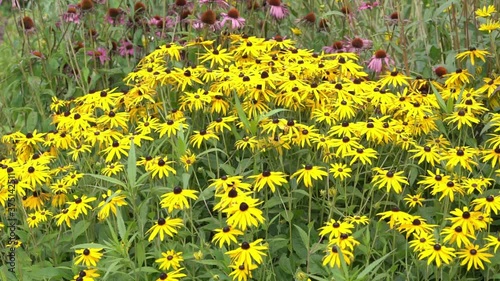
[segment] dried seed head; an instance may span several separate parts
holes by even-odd
[[[439,77],[441,77],[447,74],[447,69],[445,67],[441,66],[439,67],[438,67],[434,70],[435,74]]]
[[[306,16],[305,15],[303,19],[307,22],[310,23],[315,23],[316,21],[316,17],[314,13],[312,12],[308,13]]]
[[[135,13],[141,13],[145,11],[146,10],[146,6],[145,4],[141,2],[137,2],[134,6],[134,9]]]
[[[24,16],[26,17],[23,17],[20,23],[21,27],[25,29],[23,30],[30,30],[34,28],[34,21],[28,16]]]

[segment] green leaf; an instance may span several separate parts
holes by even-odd
[[[395,251],[396,250],[393,250],[380,258],[376,260],[367,266],[363,271],[359,273],[358,278],[359,279],[361,279],[368,275],[370,273],[372,273],[376,271],[376,267],[380,266],[381,263]]]
[[[37,124],[39,123],[38,120],[38,114],[36,111],[32,111],[27,115],[26,122],[26,128],[28,131],[32,131],[36,129]]]
[[[448,111],[448,107],[447,104],[442,97],[440,93],[435,87],[432,83],[429,83],[431,86],[433,92],[437,100],[439,106],[444,113],[450,114],[451,112],[452,111]]]
[[[84,248],[94,249],[98,248],[109,249],[107,250],[111,249],[110,247],[97,243],[82,243],[84,244],[80,244],[72,246],[70,249],[86,249]]]
[[[75,224],[72,229],[72,234],[73,240],[76,240],[81,234],[87,230],[91,223],[91,222],[86,220],[82,220]]]
[[[302,241],[305,246],[308,251],[309,249],[309,235],[302,229],[298,226],[294,224],[294,227],[297,229]]]
[[[123,241],[127,241],[128,237],[127,238],[126,228],[122,215],[120,211],[118,211],[116,212],[117,222],[118,232],[120,237]]]
[[[85,174],[101,180],[106,181],[115,185],[118,185],[124,188],[128,187],[127,186],[125,183],[117,179],[110,177],[102,175],[94,174]]]

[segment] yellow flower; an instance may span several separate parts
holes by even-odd
[[[226,221],[228,225],[231,225],[239,228],[244,232],[248,226],[257,226],[265,221],[265,219],[262,215],[263,211],[255,207],[262,203],[258,199],[254,199],[249,197],[245,197],[240,200],[239,204],[233,204],[223,211],[229,215]]]
[[[438,243],[437,243],[430,247],[429,247],[423,250],[417,257],[421,260],[428,258],[428,262],[426,263],[429,265],[434,261],[435,261],[438,268],[443,264],[449,264],[456,255],[454,252],[455,250],[454,248],[443,246]]]
[[[262,264],[263,260],[262,256],[267,256],[263,251],[269,250],[267,246],[261,245],[262,239],[258,239],[255,241],[250,243],[246,242],[243,242],[240,247],[234,250],[224,253],[231,258],[232,264],[237,265],[243,265],[249,268],[253,263]]]
[[[459,265],[463,265],[467,264],[467,270],[470,270],[473,265],[476,270],[480,268],[483,270],[485,269],[483,263],[483,261],[488,263],[492,262],[488,259],[494,256],[491,254],[486,252],[489,248],[481,248],[477,245],[470,244],[467,248],[462,250],[458,253],[460,258],[463,259]]]
[[[313,186],[313,180],[321,180],[324,176],[328,176],[328,172],[321,170],[325,168],[319,166],[315,166],[308,164],[309,165],[304,165],[303,164],[304,168],[300,169],[294,173],[291,177],[292,178],[298,176],[297,179],[297,183],[300,183],[302,179],[304,181],[304,185],[309,188]]]
[[[488,20],[487,23],[485,23],[481,24],[478,30],[481,31],[487,31],[490,33],[495,30],[500,29],[500,21],[494,20]]]
[[[74,264],[76,265],[82,263],[80,264],[84,264],[87,266],[97,266],[97,262],[101,259],[103,255],[104,254],[100,252],[101,250],[102,252],[103,248],[87,248],[83,249],[75,250],[75,253],[79,255],[76,259]]]
[[[475,65],[475,58],[478,58],[485,62],[485,56],[490,54],[488,52],[484,50],[479,50],[473,47],[468,50],[460,53],[456,55],[456,58],[460,60],[462,60],[466,58],[467,57],[469,57],[470,60],[472,65]]]
[[[217,232],[214,236],[212,240],[212,242],[216,243],[218,242],[219,243],[219,247],[222,248],[224,244],[231,245],[231,242],[237,243],[237,241],[236,237],[244,234],[243,232],[237,229],[230,226],[226,226],[223,228],[214,230]]]
[[[148,241],[152,241],[159,233],[160,236],[160,241],[163,241],[166,234],[172,237],[177,233],[177,228],[180,228],[183,224],[183,220],[178,218],[172,219],[168,217],[167,219],[161,218],[158,219],[154,226],[151,227],[146,233],[146,234],[151,232],[150,237],[149,235]]]
[[[173,250],[168,250],[167,252],[163,253],[162,254],[163,258],[157,259],[155,262],[160,264],[159,268],[161,269],[159,270],[174,268],[172,269],[176,270],[180,268],[180,262],[183,262],[184,260],[182,256],[182,252],[176,252]]]
[[[344,260],[347,265],[350,265],[354,257],[353,253],[346,249],[341,249],[338,245],[334,245],[330,247],[327,247],[326,252],[328,253],[323,259],[323,266],[328,265],[331,267],[336,267],[340,268],[341,266],[341,260],[340,255],[342,255]]]
[[[372,182],[374,186],[380,189],[385,187],[388,193],[392,189],[398,194],[402,192],[402,188],[401,184],[409,184],[405,177],[401,175],[405,172],[401,171],[399,172],[389,171],[379,168],[372,169],[378,173],[378,174],[373,177]]]
[[[121,191],[120,189],[113,193],[111,190],[108,190],[106,194],[102,194],[102,196],[104,200],[99,203],[97,207],[97,208],[101,208],[98,213],[98,218],[99,220],[103,220],[109,217],[110,211],[116,216],[117,210],[116,206],[117,207],[127,205],[125,201],[126,197],[125,195],[120,195]]]
[[[291,30],[293,34],[298,36],[301,35],[302,35],[302,31],[298,28],[291,28]]]
[[[493,5],[489,5],[487,6],[483,6],[483,7],[478,9],[475,11],[476,17],[482,17],[484,18],[489,17],[494,13],[496,12],[495,6]]]
[[[174,187],[172,192],[167,193],[161,196],[163,198],[160,202],[162,208],[167,208],[168,212],[170,213],[175,209],[181,210],[188,209],[190,206],[188,201],[188,197],[193,200],[197,200],[198,197],[196,195],[197,191],[185,189],[179,186]]]
[[[407,203],[409,207],[415,207],[418,205],[422,207],[423,206],[423,202],[425,199],[421,197],[421,194],[411,195],[412,194],[407,194],[403,200]]]
[[[286,177],[287,175],[282,172],[274,172],[267,170],[266,170],[261,173],[262,174],[249,176],[249,178],[253,178],[255,179],[254,184],[255,190],[259,191],[265,187],[266,185],[270,188],[272,192],[275,192],[276,186],[281,186],[286,183],[287,183]]]

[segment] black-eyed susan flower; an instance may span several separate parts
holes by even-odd
[[[162,208],[166,208],[170,214],[174,209],[181,210],[188,209],[190,206],[188,199],[197,200],[197,195],[198,191],[191,190],[187,189],[183,189],[183,188],[179,186],[175,186],[172,191],[165,194],[161,196],[163,198],[160,202]]]
[[[232,280],[242,281],[246,281],[250,279],[248,278],[252,278],[252,270],[258,268],[258,265],[254,264],[245,265],[243,264],[239,265],[235,264],[232,264],[228,266],[232,269],[232,271],[229,275],[234,279]]]
[[[181,227],[183,223],[182,219],[177,218],[173,218],[167,217],[166,219],[164,218],[159,218],[155,223],[146,233],[146,234],[151,233],[148,239],[148,241],[152,241],[159,233],[160,239],[160,241],[163,241],[165,237],[165,234],[171,237],[172,237],[177,233],[177,229]]]
[[[128,205],[127,204],[126,200],[125,202],[126,197],[125,195],[121,195],[121,190],[117,190],[114,194],[111,190],[107,190],[106,194],[102,194],[103,201],[102,201],[98,204],[97,208],[101,208],[100,209],[98,213],[98,218],[99,220],[103,220],[109,217],[110,213],[110,210],[115,216],[117,212],[117,207]]]
[[[500,236],[496,235],[498,236],[493,235],[489,235],[484,239],[488,242],[485,246],[489,248],[493,248],[495,254],[500,246]]]
[[[30,210],[39,210],[43,209],[44,203],[46,201],[49,199],[49,195],[46,193],[37,191],[33,191],[31,195],[30,196],[26,196],[23,197],[23,206]]]
[[[367,216],[363,216],[355,215],[353,216],[347,216],[345,219],[345,221],[350,223],[354,225],[365,225],[369,224],[370,220]]]
[[[237,239],[236,237],[244,234],[243,232],[235,228],[228,225],[222,228],[213,230],[216,232],[212,240],[213,243],[218,243],[220,248],[222,248],[225,243],[228,247],[232,243],[237,243]]]
[[[474,269],[479,269],[485,270],[483,262],[491,263],[490,259],[493,255],[486,252],[489,248],[480,248],[479,245],[470,244],[466,248],[459,251],[457,256],[463,261],[459,264],[463,266],[467,264],[467,268],[468,272],[474,265]]]
[[[387,85],[391,85],[395,87],[399,86],[408,85],[409,85],[408,80],[411,78],[406,76],[400,72],[396,70],[392,70],[394,71],[389,72],[386,74],[381,76],[381,78],[378,82],[381,88]]]
[[[472,165],[477,166],[478,164],[472,158],[477,154],[477,150],[473,148],[469,147],[456,147],[458,148],[448,150],[445,156],[441,157],[440,161],[446,161],[446,167],[451,169],[459,165],[463,168],[465,168],[472,173]]]
[[[209,61],[210,63],[210,68],[213,68],[215,64],[216,65],[225,65],[225,64],[230,62],[234,59],[231,53],[220,45],[213,49],[209,49],[206,47],[204,47],[206,51],[207,52],[199,57],[200,61],[200,63],[203,63]]]
[[[464,233],[462,228],[461,226],[458,226],[454,227],[445,227],[441,232],[441,236],[444,236],[443,241],[443,242],[451,244],[455,242],[458,247],[462,247],[462,245],[467,246],[471,244],[472,243],[471,241],[475,240],[476,236],[470,233]]]
[[[110,177],[118,174],[119,173],[123,171],[124,167],[124,165],[119,162],[115,162],[113,163],[106,163],[104,168],[101,169],[101,173],[106,176]]]
[[[321,230],[319,234],[320,236],[324,236],[328,235],[329,236],[329,240],[332,240],[338,237],[342,234],[351,234],[354,227],[354,225],[349,222],[335,221],[337,220],[331,219],[330,221],[326,223],[327,224],[319,229],[320,230]]]
[[[463,207],[462,209],[456,208],[449,213],[455,217],[447,218],[445,219],[451,221],[452,225],[451,227],[454,228],[458,226],[461,226],[464,233],[474,235],[475,230],[482,229],[483,223],[478,220],[478,215],[483,214],[480,212],[474,212],[476,211],[471,212],[468,207]]]
[[[456,59],[462,60],[468,57],[469,58],[472,65],[475,65],[475,58],[478,58],[485,62],[485,56],[490,54],[485,50],[480,50],[473,47],[472,46],[469,50],[462,52],[456,55]]]
[[[177,281],[182,280],[180,279],[187,276],[187,275],[181,272],[185,268],[180,268],[171,272],[166,273],[164,272],[160,274],[156,281]]]
[[[186,171],[188,171],[191,166],[196,162],[196,155],[193,153],[188,149],[189,150],[186,150],[184,154],[180,157],[180,161],[183,165]]]
[[[303,180],[304,181],[304,185],[309,188],[313,186],[313,180],[323,180],[321,179],[325,176],[329,176],[327,172],[323,170],[325,168],[318,166],[314,166],[310,164],[306,164],[308,165],[303,165],[303,168],[295,172],[295,173],[291,175],[291,178],[297,177],[297,183],[299,183]]]
[[[421,208],[423,205],[423,201],[425,200],[420,193],[419,194],[411,195],[412,194],[407,194],[403,200],[404,200],[409,207],[416,207],[418,204]]]
[[[440,197],[439,196],[439,201],[440,201],[444,198],[448,198],[452,203],[454,200],[456,195],[462,195],[464,194],[464,190],[461,183],[458,182],[453,180],[446,181],[446,185],[440,185],[436,187],[431,191],[431,195],[435,195],[439,193],[442,193]]]
[[[497,214],[500,209],[500,196],[490,195],[487,196],[482,198],[477,198],[472,201],[471,205],[474,206],[474,211],[478,211],[482,210],[485,214],[491,214],[491,212]]]
[[[387,171],[381,168],[375,168],[373,169],[377,174],[373,176],[372,182],[375,187],[382,188],[386,188],[387,192],[390,192],[391,189],[398,193],[398,194],[402,192],[402,184],[409,184],[407,180],[403,175],[404,171],[395,172],[391,170]]]
[[[446,78],[445,82],[445,86],[448,87],[455,87],[459,89],[465,84],[468,84],[473,76],[469,73],[467,69],[462,69],[458,68],[455,72],[444,75],[443,77]]]
[[[425,162],[431,164],[429,165],[433,166],[437,163],[439,163],[439,159],[441,158],[440,152],[438,148],[434,146],[424,145],[425,146],[416,145],[414,149],[409,150],[410,153],[414,153],[415,154],[410,157],[419,159],[418,164],[420,164],[425,161]]]
[[[190,136],[190,138],[189,143],[195,147],[200,148],[202,143],[211,139],[214,139],[219,140],[219,137],[211,130],[205,130],[203,129],[199,131],[194,131],[193,135]]]
[[[93,281],[98,280],[93,278],[99,277],[101,276],[97,272],[98,269],[84,269],[86,270],[81,270],[78,274],[73,277],[75,281]]]
[[[427,264],[430,265],[434,260],[438,268],[443,264],[449,264],[453,259],[456,256],[454,248],[443,246],[441,244],[437,243],[430,247],[429,247],[420,252],[418,256],[419,259],[422,260],[427,258]]]
[[[267,255],[263,252],[268,250],[267,246],[260,244],[264,239],[258,239],[253,242],[243,242],[240,247],[234,250],[224,253],[231,258],[231,263],[237,265],[244,265],[248,267],[255,263],[260,265],[263,261],[263,256]]]
[[[245,197],[240,200],[240,202],[227,207],[223,212],[227,213],[228,217],[226,221],[227,224],[238,228],[244,231],[250,226],[258,226],[260,222],[260,224],[264,223],[265,219],[262,215],[263,214],[262,210],[261,210],[256,207],[261,204],[258,199],[254,199],[249,197]]]
[[[189,128],[188,124],[185,123],[186,119],[184,118],[179,118],[177,119],[170,119],[168,120],[164,123],[160,123],[155,131],[160,133],[159,134],[160,138],[164,136],[165,135],[167,135],[167,137],[176,136],[179,131],[185,129]]]
[[[488,31],[488,33],[490,33],[495,30],[500,30],[500,21],[496,20],[487,20],[487,22],[485,23],[480,24],[480,27],[477,29],[480,31]]]
[[[236,149],[241,150],[249,149],[250,151],[254,152],[257,147],[259,143],[257,137],[253,136],[249,137],[250,136],[245,136],[241,139],[236,141],[235,144]]]
[[[427,224],[426,220],[422,218],[419,216],[412,216],[410,219],[402,221],[399,226],[398,229],[401,233],[406,233],[406,238],[410,238],[409,237],[413,232],[417,235],[419,235],[424,232],[429,233],[433,233],[434,228],[438,226],[437,225]]]
[[[397,226],[406,221],[411,220],[412,216],[412,215],[400,210],[398,207],[394,206],[390,211],[383,212],[376,215],[381,216],[380,220],[389,219],[389,226],[392,230],[395,226]]]
[[[471,112],[469,112],[463,109],[458,109],[460,110],[455,111],[449,116],[443,120],[449,124],[457,124],[458,130],[460,130],[463,126],[472,127],[474,123],[475,124],[481,123],[480,122],[480,120]]]
[[[171,268],[175,270],[179,269],[181,267],[180,263],[184,261],[184,259],[182,255],[182,252],[177,252],[174,250],[169,250],[167,251],[162,253],[162,258],[156,260],[155,262],[160,264],[159,268],[161,269],[159,270],[167,270]]]
[[[73,195],[74,201],[72,202],[68,202],[68,209],[70,212],[74,210],[75,212],[75,217],[79,216],[81,214],[87,215],[87,210],[92,209],[91,205],[86,204],[94,201],[98,198],[94,197],[89,197],[86,195],[79,197],[75,195]]]
[[[354,256],[352,252],[347,249],[341,249],[338,245],[334,245],[332,246],[328,246],[326,250],[327,255],[325,256],[324,256],[322,264],[325,266],[328,265],[331,267],[335,267],[340,268],[341,266],[341,259],[340,255],[342,255],[344,260],[347,265],[350,265],[353,260],[354,260]]]
[[[123,156],[128,156],[128,153],[130,149],[130,140],[126,138],[122,138],[124,139],[113,141],[108,147],[103,150],[102,149],[102,153],[106,155],[105,161],[107,162],[111,162],[116,159],[120,160]]]
[[[261,174],[249,176],[248,178],[253,179],[255,179],[254,183],[253,183],[256,190],[259,191],[265,187],[265,186],[269,186],[272,192],[275,192],[276,186],[281,186],[286,183],[288,182],[286,178],[287,176],[285,173],[281,172],[276,172],[268,170],[264,170]]]
[[[83,264],[87,266],[97,266],[97,262],[102,258],[103,255],[104,254],[100,252],[104,249],[102,248],[84,248],[86,249],[81,249],[75,250],[75,254],[79,255],[75,259],[74,265],[80,264]]]
[[[372,159],[377,159],[377,151],[371,148],[366,148],[360,147],[356,149],[347,153],[346,156],[352,156],[352,161],[351,159],[350,165],[354,164],[358,160],[364,165],[368,164],[367,163],[371,165],[372,163]]]
[[[171,174],[175,174],[178,172],[168,164],[174,163],[174,161],[168,161],[168,157],[155,157],[152,161],[150,165],[145,166],[147,172],[151,172],[151,177],[154,178],[159,177],[157,178],[162,179],[163,177],[167,177]]]
[[[334,164],[330,164],[330,167],[329,171],[333,176],[335,178],[339,178],[340,180],[344,180],[350,177],[351,177],[351,175],[352,169],[345,164],[337,163],[332,163]]]
[[[412,249],[417,253],[434,246],[436,243],[436,241],[432,233],[422,232],[419,234],[414,234],[414,239],[409,242],[410,248],[414,248]]]

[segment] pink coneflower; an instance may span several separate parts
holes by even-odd
[[[230,7],[230,6],[226,1],[222,0],[199,0],[199,4],[214,4],[220,8],[222,9],[226,9]]]
[[[216,31],[220,29],[221,29],[222,25],[220,21],[218,21],[215,12],[210,9],[201,14],[201,15],[199,19],[192,21],[192,25],[194,29],[202,29],[206,27],[207,27],[212,31]]]
[[[333,45],[327,46],[325,46],[322,48],[325,53],[333,54],[334,53],[345,52],[344,45],[341,41],[337,41],[332,44]]]
[[[118,48],[118,53],[121,54],[119,55],[124,57],[129,56],[133,56],[134,54],[134,45],[128,40],[124,39],[121,41],[121,45]]]
[[[364,10],[370,9],[370,10],[374,8],[375,7],[379,6],[379,2],[377,1],[376,1],[372,3],[368,2],[361,2],[361,4],[358,8],[359,11]]]
[[[79,8],[75,5],[69,5],[67,11],[62,16],[63,21],[65,22],[69,22],[76,23],[76,24],[80,23],[80,14],[77,8]]]
[[[390,58],[384,50],[377,50],[371,58],[369,62],[367,67],[377,73],[378,73],[382,72],[384,68],[384,63],[386,67],[394,66],[394,61]]]
[[[125,22],[125,14],[123,10],[119,8],[109,8],[105,18],[105,20],[111,24],[116,25],[123,25]]]
[[[267,0],[268,5],[269,3],[270,9],[269,11],[271,16],[278,20],[280,20],[288,16],[289,12],[288,8],[280,1],[282,0]]]
[[[97,58],[100,60],[101,64],[105,64],[105,62],[110,60],[108,53],[106,49],[102,47],[98,47],[97,50],[87,52],[87,55],[94,57],[92,58]]]
[[[230,22],[230,25],[232,29],[238,29],[244,27],[245,23],[245,19],[241,17],[239,11],[235,8],[233,8],[229,10],[227,14],[225,13],[220,13],[223,18],[220,25],[224,26],[226,22]]]
[[[348,39],[344,42],[344,46],[345,52],[351,52],[358,53],[363,50],[369,49],[373,46],[373,42],[371,40],[359,38],[360,37],[357,37],[353,39]]]

